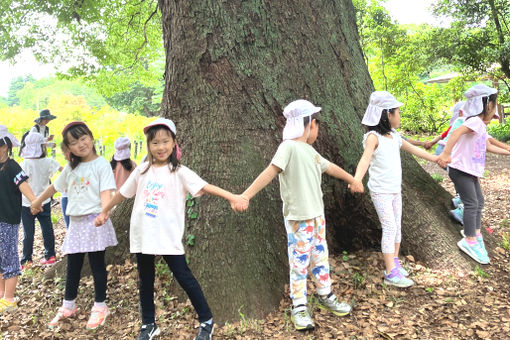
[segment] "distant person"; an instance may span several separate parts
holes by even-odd
[[[364,151],[356,170],[355,179],[361,182],[368,168],[369,175],[368,186],[372,200],[382,227],[381,248],[385,267],[384,282],[389,285],[403,288],[412,286],[415,282],[408,278],[409,274],[401,265],[399,258],[399,254],[401,239],[402,191],[402,170],[400,154],[401,150],[408,152],[416,156],[433,162],[437,162],[437,156],[432,155],[425,151],[414,146],[402,139],[396,129],[400,127],[400,107],[404,104],[397,101],[395,97],[386,91],[375,91],[370,95],[369,103],[362,121],[363,125],[367,126],[369,131],[364,135],[363,143]]]
[[[36,215],[32,215],[30,208],[31,202],[23,195],[22,206],[22,223],[24,236],[21,263],[22,270],[24,270],[32,265],[33,248],[35,228],[35,218],[39,221],[42,233],[44,248],[45,249],[44,256],[40,263],[43,265],[50,265],[56,263],[55,242],[54,233],[51,215],[51,206],[50,199],[43,202],[43,210]],[[58,170],[62,171],[62,168],[58,162],[51,158],[46,158],[46,149],[43,135],[37,132],[31,132],[25,139],[26,145],[22,152],[22,156],[25,160],[19,164],[29,178],[28,182],[32,189],[35,195],[40,195],[49,185],[49,180]]]
[[[118,192],[131,173],[136,167],[136,163],[130,159],[131,153],[130,147],[131,145],[129,138],[125,137],[119,137],[114,141],[115,152],[110,163],[113,171],[117,189]]]
[[[67,215],[67,211],[68,199],[67,190],[66,192],[65,190],[61,192],[61,201],[60,203],[63,217],[66,225],[66,229],[69,229],[70,219],[69,215]],[[66,146],[64,142],[63,141],[60,145],[62,151],[67,162],[71,161],[70,160],[70,151],[68,147]]]
[[[12,154],[12,148],[20,146],[18,141],[8,130],[6,126],[0,125],[0,275],[0,314],[14,311],[18,308],[15,296],[18,277],[21,273],[18,251],[18,242],[19,226],[21,218],[22,194],[32,201],[36,199],[27,181],[28,177],[16,161],[11,158]]]
[[[57,117],[51,114],[49,109],[44,109],[40,111],[39,117],[34,120],[36,124],[29,132],[38,132],[42,134],[47,147],[53,148],[57,145],[50,141],[53,141],[54,135],[50,134],[48,125],[50,121],[57,118]]]

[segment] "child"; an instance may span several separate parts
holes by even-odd
[[[28,177],[17,163],[11,158],[12,154],[12,146],[19,147],[21,143],[11,134],[10,134],[5,126],[0,125],[0,272],[1,276],[0,281],[0,314],[13,311],[17,309],[17,304],[15,299],[15,295],[18,278],[20,274],[20,269],[18,253],[18,232],[21,215],[22,193],[31,201],[36,199],[27,181]]]
[[[69,215],[66,213],[68,202],[68,196],[66,191],[62,191],[64,192],[61,192],[61,202],[60,202],[62,214],[66,225],[66,231],[69,227],[70,221]],[[66,160],[69,162],[70,158],[70,151],[68,147],[66,146],[64,142],[63,141],[60,145],[62,151],[64,155]]]
[[[143,129],[147,139],[148,161],[138,166],[96,219],[96,225],[102,225],[107,219],[110,210],[125,199],[135,196],[130,225],[130,251],[136,255],[139,278],[139,288],[142,323],[138,340],[148,340],[159,334],[160,330],[155,323],[154,286],[155,267],[154,262],[155,255],[162,255],[177,281],[186,292],[198,314],[200,325],[196,339],[204,340],[211,339],[214,327],[211,312],[199,284],[187,266],[182,241],[184,229],[186,195],[190,193],[195,197],[205,193],[222,197],[230,201],[232,206],[242,204],[244,200],[240,197],[206,182],[191,170],[179,163],[179,159],[175,125],[170,119],[158,118]]]
[[[70,151],[70,160],[55,183],[51,185],[32,203],[32,207],[37,208],[57,191],[67,191],[69,200],[66,213],[70,216],[70,225],[65,237],[62,247],[63,254],[67,256],[67,269],[65,295],[62,306],[48,325],[50,329],[54,328],[61,319],[73,316],[77,310],[75,300],[77,296],[81,270],[86,252],[94,278],[95,300],[87,325],[87,329],[95,329],[104,323],[110,311],[105,303],[106,297],[107,274],[105,263],[105,248],[117,245],[117,241],[111,221],[107,220],[104,225],[99,228],[94,227],[94,220],[111,198],[111,191],[116,189],[112,171],[108,161],[97,155],[94,145],[94,139],[92,133],[84,122],[71,122],[62,131],[63,141]]]
[[[479,180],[483,175],[485,163],[485,151],[501,154],[510,155],[510,152],[487,142],[487,131],[486,126],[495,115],[497,104],[497,90],[482,84],[478,84],[472,87],[464,93],[466,100],[463,109],[466,120],[458,129],[453,132],[439,158],[439,165],[444,166],[448,165],[448,173],[464,205],[464,217],[463,237],[457,244],[460,249],[481,264],[489,264],[490,260],[486,251],[481,233],[481,216],[484,203],[484,199],[480,186]]]
[[[30,211],[30,202],[24,195],[22,198],[22,223],[24,235],[23,244],[23,254],[21,260],[22,271],[32,265],[32,259],[35,225],[35,219],[38,219],[41,229],[45,248],[44,259],[39,262],[43,265],[54,264],[56,261],[54,232],[51,217],[51,206],[50,199],[43,202],[43,210],[35,216]],[[46,158],[46,148],[43,135],[36,132],[30,132],[27,136],[25,140],[26,145],[22,152],[22,156],[25,160],[20,165],[27,176],[29,176],[28,182],[33,190],[35,195],[40,195],[49,185],[49,181],[58,169],[62,172],[62,168],[58,162],[51,158]]]
[[[329,274],[328,247],[326,241],[324,206],[322,198],[321,177],[323,172],[347,182],[358,190],[363,190],[362,182],[356,182],[353,177],[338,166],[324,159],[311,145],[317,140],[319,129],[318,113],[322,110],[308,101],[300,99],[292,102],[285,107],[283,113],[287,120],[283,133],[283,140],[270,164],[254,181],[242,196],[249,200],[274,179],[279,174],[280,192],[283,203],[283,212],[288,241],[288,251],[290,275],[290,295],[293,305],[291,318],[297,330],[307,330],[315,327],[307,309],[307,299],[306,284],[309,265],[315,281],[319,298],[319,306],[332,312],[336,315],[345,315],[351,312],[351,307],[347,304],[339,301],[331,291],[331,279]],[[235,210],[243,210],[241,206]]]
[[[463,101],[458,101],[454,106],[452,110],[452,115],[449,122],[449,128],[442,134],[438,136],[431,141],[426,142],[424,147],[428,150],[435,144],[438,143],[435,151],[435,155],[440,155],[444,149],[444,147],[451,133],[463,123],[465,119],[463,116],[462,107],[465,102]]]
[[[415,283],[407,277],[409,275],[401,265],[398,257],[401,239],[401,223],[402,201],[401,192],[402,172],[400,156],[400,148],[417,156],[433,162],[437,161],[437,156],[432,155],[423,150],[416,147],[403,140],[396,130],[400,125],[400,108],[403,104],[397,101],[394,96],[385,91],[374,91],[370,97],[370,101],[362,121],[364,125],[368,126],[369,131],[365,134],[363,142],[364,152],[359,162],[356,170],[355,179],[361,182],[368,168],[369,174],[368,188],[382,227],[382,236],[381,245],[385,266],[384,283],[400,287],[409,287]]]
[[[114,145],[116,150],[114,154],[110,163],[114,173],[115,183],[116,181],[117,192],[121,187],[122,185],[127,179],[136,166],[136,163],[130,159],[130,140],[126,137],[120,137],[115,140]]]

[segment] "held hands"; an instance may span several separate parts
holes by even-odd
[[[97,227],[99,227],[105,224],[109,217],[109,214],[102,211],[95,219],[94,221],[94,225]]]
[[[430,141],[428,141],[424,143],[423,147],[427,150],[431,149],[434,144]]]
[[[364,191],[364,187],[361,181],[356,179],[354,179],[354,181],[348,185],[348,187],[352,193],[363,193]]]
[[[243,212],[247,210],[249,205],[249,200],[247,197],[240,195],[234,195],[234,199],[230,201],[232,209],[237,212]]]
[[[446,168],[447,164],[451,162],[451,156],[443,152],[438,156],[436,161],[438,165],[444,168]]]
[[[42,204],[43,203],[39,203],[38,200],[34,200],[31,204],[30,210],[32,215],[36,215],[40,212],[43,211]]]

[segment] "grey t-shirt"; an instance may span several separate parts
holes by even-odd
[[[304,142],[288,140],[281,143],[271,162],[274,165],[282,170],[279,175],[280,191],[283,204],[283,215],[288,220],[302,221],[307,220],[323,215],[324,213],[323,195],[321,187],[321,181],[322,173],[328,169],[330,162],[322,157],[311,145]]]

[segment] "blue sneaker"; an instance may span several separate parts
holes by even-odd
[[[463,225],[463,217],[464,209],[463,204],[460,204],[456,209],[452,210],[449,211],[449,215],[456,221],[462,225]]]
[[[487,252],[484,244],[483,237],[481,236],[476,236],[476,239],[478,243],[481,247],[486,257],[487,256],[488,258],[488,252]],[[461,230],[460,233],[464,238],[465,236],[464,230]]]
[[[462,200],[461,200],[459,195],[457,194],[456,196],[452,198],[452,203],[454,207],[454,208],[458,208],[459,205],[462,204]]]
[[[409,276],[409,273],[402,267],[398,257],[395,257],[394,260],[395,267],[398,268],[398,269],[402,276],[406,277]]]
[[[457,244],[460,249],[476,261],[481,264],[489,264],[490,260],[485,249],[477,242],[477,243],[473,245],[469,245],[466,240],[466,238],[462,238]]]
[[[410,279],[403,276],[400,272],[398,268],[394,267],[388,275],[385,271],[384,276],[384,283],[398,287],[402,288],[406,288],[411,286],[414,285],[414,281]]]

